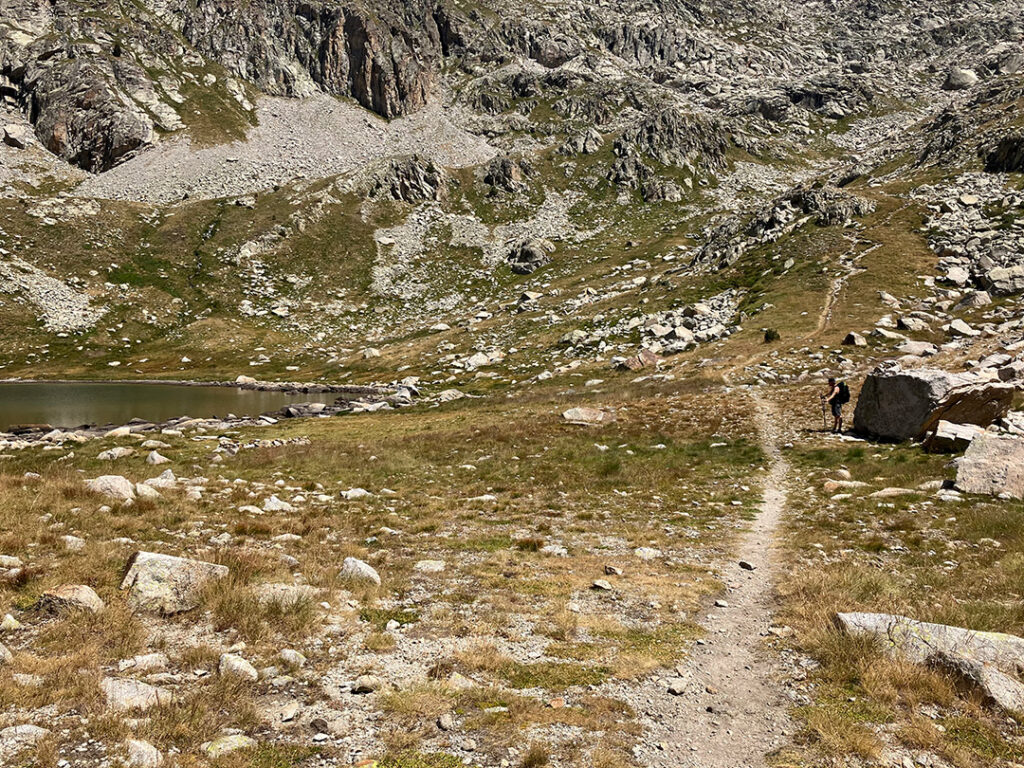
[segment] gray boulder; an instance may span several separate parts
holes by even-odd
[[[854,429],[858,432],[879,438],[893,440],[921,439],[942,420],[958,424],[972,424],[987,426],[1008,412],[1013,396],[1013,387],[1000,382],[980,381],[970,376],[934,369],[903,370],[899,365],[883,364],[867,376],[858,398],[854,415]]]
[[[198,605],[204,588],[210,581],[227,576],[229,569],[225,566],[167,555],[137,551],[131,558],[121,585],[122,590],[129,590],[128,602],[135,608],[167,615],[190,610]]]
[[[353,557],[346,557],[343,562],[339,575],[343,578],[354,581],[370,582],[379,586],[381,583],[381,579],[377,571],[371,566],[363,561]]]
[[[1014,678],[990,665],[976,660],[947,654],[939,652],[932,655],[929,660],[929,664],[949,675],[963,688],[980,692],[986,703],[1012,713],[1024,711],[1024,685]]]
[[[946,90],[958,91],[967,89],[978,83],[979,79],[977,75],[973,70],[953,67],[947,74],[943,87]]]
[[[993,666],[1011,675],[1024,669],[1024,638],[1002,633],[977,631],[958,627],[917,621],[904,616],[876,613],[838,613],[835,620],[840,629],[851,636],[876,638],[887,651],[894,652],[915,663],[923,663],[936,654],[972,660]]]
[[[925,449],[930,452],[937,453],[957,453],[965,451],[976,438],[987,433],[984,429],[975,425],[953,423],[940,419],[934,431],[929,433],[925,441]]]
[[[79,611],[85,611],[93,613],[100,613],[104,607],[103,601],[91,587],[84,585],[61,585],[43,593],[37,604],[39,609],[50,613],[63,614]]]
[[[994,495],[1005,494],[1016,499],[1024,499],[1024,438],[985,433],[972,441],[965,454],[958,463],[956,486],[962,492]]]
[[[135,500],[135,488],[133,483],[123,476],[111,475],[104,475],[87,481],[86,485],[89,490],[120,502],[129,502]]]
[[[508,258],[509,265],[514,273],[523,275],[530,274],[551,261],[550,254],[554,252],[555,246],[549,241],[537,238],[532,238],[522,243],[511,252]]]

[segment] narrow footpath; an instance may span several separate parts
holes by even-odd
[[[657,766],[705,768],[757,768],[765,765],[765,755],[787,744],[792,729],[786,712],[790,703],[783,695],[782,672],[763,645],[771,623],[773,602],[772,592],[779,561],[776,540],[787,498],[784,483],[790,468],[780,449],[773,406],[754,391],[754,408],[762,446],[770,465],[758,516],[739,540],[732,561],[721,565],[720,573],[727,584],[726,605],[711,607],[700,622],[707,630],[706,640],[696,646],[681,671],[686,682],[683,694],[666,698],[656,741],[664,745],[650,764]],[[741,561],[754,567],[752,571],[740,566]]]

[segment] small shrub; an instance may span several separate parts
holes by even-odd
[[[773,328],[769,328],[764,331],[764,343],[770,343],[778,341],[781,338],[779,332]]]

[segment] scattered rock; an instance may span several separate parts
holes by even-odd
[[[254,682],[258,680],[259,676],[258,672],[254,666],[239,655],[230,653],[226,653],[221,655],[218,668],[218,672],[222,677],[226,677]]]
[[[591,426],[603,425],[613,422],[615,419],[614,415],[609,412],[587,407],[576,407],[565,411],[562,415],[563,419],[572,424]]]
[[[354,581],[370,582],[378,586],[382,583],[378,572],[371,566],[363,561],[353,557],[345,557],[339,574],[342,578]]]
[[[86,481],[86,487],[91,491],[123,503],[132,502],[136,497],[134,484],[123,476],[105,475]]]
[[[1000,436],[985,432],[975,437],[967,448],[965,454],[958,462],[956,486],[961,492],[1007,496],[1015,499],[1024,499],[1024,439],[1014,436]]]
[[[210,580],[223,578],[229,573],[226,566],[167,555],[139,551],[135,553],[129,560],[120,588],[129,590],[128,602],[136,609],[164,614],[173,614],[193,609],[198,605],[204,588]]]
[[[93,613],[100,613],[104,607],[103,601],[91,587],[84,585],[64,585],[45,591],[36,605],[41,611],[63,614],[75,611],[85,611]]]

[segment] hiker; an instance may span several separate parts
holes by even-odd
[[[850,399],[850,394],[848,386],[845,382],[839,382],[833,377],[828,378],[828,394],[823,397],[824,402],[829,404],[833,418],[833,427],[831,431],[834,433],[841,433],[843,423],[842,408]]]

